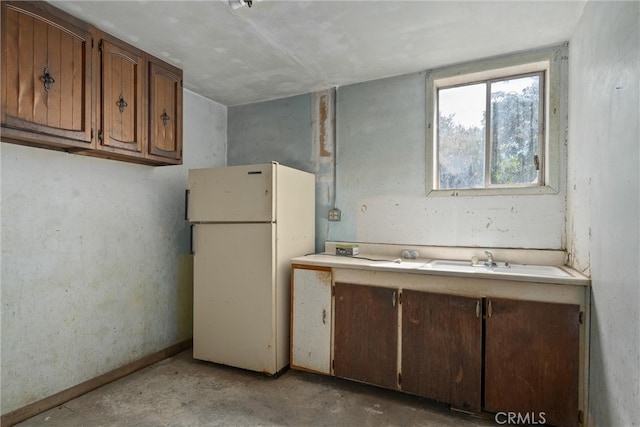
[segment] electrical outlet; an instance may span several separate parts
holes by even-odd
[[[341,212],[339,209],[335,208],[329,211],[328,218],[329,221],[340,221],[341,219]]]

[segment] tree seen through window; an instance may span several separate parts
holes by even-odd
[[[537,185],[539,180],[540,148],[540,138],[542,131],[540,92],[543,82],[543,73],[515,77],[438,89],[438,147],[439,189],[483,188],[493,186]]]

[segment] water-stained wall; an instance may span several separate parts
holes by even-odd
[[[1,147],[2,231],[1,315],[2,357],[2,410],[3,414],[58,392],[191,337],[191,305],[189,275],[189,227],[184,218],[184,195],[189,167],[224,166],[226,158],[226,107],[186,91],[184,95],[184,165],[152,167],[3,143]]]
[[[327,212],[335,205],[335,90],[328,89],[308,94],[266,102],[251,104],[229,108],[228,143],[228,165],[252,164],[267,163],[273,161],[315,174],[316,178],[316,251],[322,251],[331,225],[328,220]]]
[[[568,248],[575,268],[591,273],[592,283],[589,426],[640,426],[640,289],[640,2],[598,2],[590,1],[586,5],[570,45],[570,83],[569,102],[570,108],[567,231]]]
[[[321,250],[324,240],[341,240],[379,243],[560,249],[564,246],[566,152],[563,139],[560,149],[560,190],[557,194],[459,197],[427,197],[426,166],[432,155],[426,152],[426,77],[422,72],[336,88],[335,95],[335,141],[324,147],[313,124],[323,122],[321,102],[323,92],[229,109],[229,165],[274,160],[318,174],[320,186],[316,194],[317,214],[317,248]],[[342,210],[341,222],[327,222],[328,210],[333,207],[334,197],[336,207]],[[318,158],[325,159],[324,167],[318,167]],[[322,158],[323,150],[334,154]],[[566,128],[566,114],[562,129]]]
[[[227,165],[234,165],[267,163],[275,161],[287,166],[314,173],[316,169],[313,159],[317,154],[312,146],[313,132],[312,94],[303,95],[234,107],[228,107],[228,146]],[[320,209],[319,202],[317,202],[316,211],[318,220]],[[318,247],[318,238],[316,238],[316,247]]]
[[[551,195],[448,197],[426,197],[426,164],[432,161],[432,154],[425,151],[426,127],[426,85],[424,72],[339,88],[337,98],[337,205],[343,210],[343,221],[334,225],[329,238],[384,243],[399,243],[456,246],[474,246],[558,249],[562,247],[564,215],[564,184],[560,185],[560,193]]]

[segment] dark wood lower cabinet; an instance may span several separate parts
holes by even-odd
[[[482,335],[482,299],[405,290],[402,293],[402,337],[401,390],[450,404],[454,407],[478,413],[481,409]]]
[[[529,416],[555,426],[578,426],[578,412],[580,307],[576,305],[491,298],[486,301],[485,348],[485,400],[484,409],[490,412],[514,412]]]
[[[504,413],[526,423],[551,425],[561,427],[579,425],[580,325],[581,316],[580,305],[495,298],[468,297],[393,288],[336,283],[334,301],[334,346],[333,375],[410,393],[449,404],[454,408],[472,412]]]
[[[334,375],[389,388],[397,388],[398,307],[397,300],[398,291],[388,288],[335,283],[335,302],[334,359]]]

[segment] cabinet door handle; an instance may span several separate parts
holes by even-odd
[[[479,318],[480,316],[480,300],[477,300],[476,303],[476,309],[475,307],[476,314],[476,318]]]
[[[190,191],[191,190],[187,189],[185,191],[185,214],[184,218],[187,222],[189,219],[189,203]]]
[[[322,323],[325,324],[326,324],[326,318],[327,316],[326,309],[323,309],[322,314]]]
[[[128,104],[124,99],[123,96],[122,92],[119,97],[119,99],[116,103],[117,107],[118,106],[120,113],[123,113],[126,106],[127,108]]]
[[[170,119],[170,117],[167,113],[166,108],[163,108],[163,114],[161,115],[161,119],[163,123],[163,124],[165,127]]]
[[[44,74],[42,78],[43,84],[46,91],[50,90],[53,83],[55,83],[55,80],[51,75],[47,66],[44,70]]]
[[[190,252],[191,254],[195,254],[194,239],[194,224],[191,224],[190,229]]]
[[[395,307],[396,305],[396,291],[394,291],[392,295],[392,306]]]
[[[489,317],[493,316],[492,315],[492,304],[490,299],[488,302],[487,311],[488,318]]]

